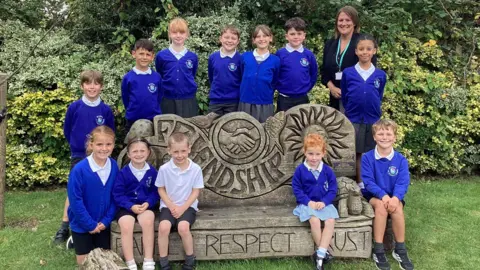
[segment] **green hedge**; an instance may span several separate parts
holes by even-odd
[[[416,173],[450,175],[478,170],[480,163],[480,83],[478,51],[479,29],[472,26],[473,15],[468,17],[468,3],[461,7],[455,2],[449,4],[458,20],[454,21],[432,21],[431,14],[440,16],[443,9],[426,4],[421,8],[409,9],[397,5],[409,5],[386,0],[384,9],[374,6],[360,6],[363,28],[372,33],[381,41],[379,51],[379,67],[387,71],[388,79],[383,106],[384,116],[396,120],[400,127],[397,148],[408,157],[412,171]],[[129,53],[137,35],[125,24],[114,31],[112,40],[107,44],[80,44],[71,37],[78,39],[78,33],[73,34],[64,28],[54,29],[35,51],[26,64],[9,82],[9,105],[7,160],[7,186],[11,188],[45,186],[66,182],[69,167],[68,148],[62,133],[63,120],[67,106],[82,94],[78,86],[78,75],[83,69],[92,68],[103,71],[105,82],[102,98],[113,107],[116,118],[118,138],[123,138],[124,110],[120,97],[120,83],[122,76],[135,64]],[[321,66],[324,40],[332,35],[333,24],[333,11],[343,5],[345,1],[333,1],[329,4],[321,1],[295,3],[289,0],[278,6],[275,1],[265,1],[259,14],[253,15],[248,1],[242,1],[228,8],[203,9],[196,15],[185,16],[190,25],[191,36],[186,45],[199,55],[199,68],[196,80],[199,86],[197,97],[203,112],[207,111],[208,97],[207,59],[210,53],[218,48],[218,38],[221,26],[232,23],[242,30],[240,51],[251,49],[250,30],[260,21],[270,24],[275,34],[274,50],[283,46],[285,42],[281,23],[285,17],[295,15],[305,6],[310,8],[303,15],[315,26],[322,24],[323,28],[309,29],[306,44],[315,54]],[[29,27],[17,20],[0,20],[0,71],[13,73],[29,55],[30,49],[45,33],[46,29]],[[163,17],[149,35],[158,50],[167,47],[166,26],[169,18],[176,16],[180,12],[167,0],[155,11]],[[312,103],[327,104],[328,91],[318,82],[310,94]],[[408,23],[413,20],[431,23],[418,25],[416,29]],[[186,12],[191,12],[196,6],[182,5]],[[204,8],[219,1],[205,1]],[[117,139],[117,151],[123,144]],[[451,35],[442,36],[444,31],[450,31]],[[379,27],[379,22],[387,22],[384,27]]]

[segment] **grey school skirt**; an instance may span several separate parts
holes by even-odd
[[[198,109],[198,105],[197,101],[195,97],[188,99],[173,99],[163,98],[160,104],[162,114],[175,114],[179,116],[184,118],[188,118],[196,116],[199,114]]]
[[[238,106],[238,111],[242,111],[247,113],[249,114],[256,119],[261,123],[265,122],[268,117],[273,116],[274,112],[274,108],[273,104],[260,105],[240,102]]]

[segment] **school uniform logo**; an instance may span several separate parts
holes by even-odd
[[[157,91],[157,87],[154,83],[150,83],[148,86],[148,88],[149,92],[153,93]]]
[[[105,122],[105,120],[103,116],[102,115],[98,115],[97,117],[96,115],[96,124],[99,125],[103,125]]]
[[[380,79],[378,78],[376,78],[374,82],[374,86],[377,90],[380,86]]]
[[[150,188],[152,181],[152,176],[149,176],[147,179],[146,184],[147,188]]]
[[[234,63],[229,63],[228,65],[228,69],[233,72],[234,71],[238,70],[237,69],[237,65]]]
[[[329,185],[328,186],[328,181],[326,181],[324,182],[324,186],[323,186],[325,191],[328,191]]]
[[[393,176],[399,175],[398,174],[398,168],[394,166],[390,166],[388,169],[388,175]]]
[[[187,68],[192,69],[193,67],[193,62],[191,60],[187,60],[185,64],[186,64]]]
[[[300,63],[301,65],[305,67],[309,66],[309,61],[305,58],[301,58]]]

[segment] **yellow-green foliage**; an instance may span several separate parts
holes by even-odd
[[[10,188],[19,186],[30,188],[36,185],[50,185],[56,183],[66,182],[69,169],[69,148],[63,136],[63,125],[67,106],[75,99],[71,92],[65,89],[59,89],[51,91],[26,93],[9,101],[9,112],[10,116],[7,123],[7,135],[8,139],[7,150],[7,164],[6,183]]]

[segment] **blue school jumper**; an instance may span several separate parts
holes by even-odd
[[[280,69],[278,82],[276,88],[279,93],[292,98],[304,96],[311,90],[317,81],[318,73],[318,66],[314,54],[304,47],[303,52],[294,51],[290,52],[285,48],[281,48],[276,54],[280,60]]]
[[[115,132],[115,124],[112,109],[101,100],[99,106],[93,107],[89,106],[80,99],[71,104],[68,108],[67,111],[64,124],[64,134],[66,139],[70,146],[71,156],[73,158],[77,157],[82,158],[86,157],[86,146],[87,136],[96,126],[105,125],[109,127]]]
[[[98,174],[93,172],[89,164],[88,159],[85,158],[76,165],[74,167],[70,173],[67,188],[70,205],[68,209],[68,214],[71,230],[77,233],[87,233],[95,229],[98,223],[101,222],[108,228],[116,213],[116,208],[112,196],[112,190],[118,170],[118,166],[114,159],[110,158],[111,164],[111,171],[105,186],[102,182]]]
[[[258,64],[252,52],[245,52],[242,56],[243,75],[240,90],[240,102],[252,104],[263,105],[273,104],[273,95],[278,78],[280,66],[280,59],[275,55],[271,54],[267,59],[259,63]]]
[[[153,209],[160,198],[158,192],[155,182],[157,175],[157,171],[149,164],[150,169],[146,172],[141,181],[138,181],[128,165],[123,168],[118,174],[113,189],[113,196],[115,203],[118,208],[122,208],[133,213],[130,208],[136,204],[142,204],[148,201],[149,209]]]
[[[374,73],[365,81],[356,70],[354,66],[343,70],[341,85],[342,93],[341,97],[347,118],[353,123],[366,124],[373,124],[381,118],[381,104],[383,97],[386,80],[386,73],[379,69],[375,69]]]
[[[375,197],[381,200],[384,195],[388,195],[391,197],[396,196],[399,200],[403,200],[405,195],[407,192],[410,181],[410,176],[407,158],[395,151],[393,157],[390,161],[386,158],[375,159],[375,149],[374,149],[362,155],[361,176],[367,192],[365,196]]]
[[[238,103],[240,95],[240,86],[242,78],[242,73],[241,56],[237,51],[232,58],[228,56],[222,58],[219,51],[218,51],[211,54],[208,60],[208,75],[211,86],[209,98],[211,104]]]
[[[158,73],[150,70],[151,74],[146,74],[138,73],[134,70],[130,70],[123,78],[121,86],[122,101],[126,110],[126,119],[132,122],[132,123],[139,119],[144,119],[153,120],[154,116],[161,114],[160,103],[162,96],[162,90],[161,85],[162,79]]]
[[[332,169],[327,165],[323,163],[323,168],[318,177],[318,179],[316,179],[313,173],[302,163],[295,170],[292,181],[292,188],[298,204],[308,205],[309,201],[321,201],[327,206],[333,202],[336,196],[337,190],[337,186],[336,177]]]
[[[155,60],[155,65],[156,71],[162,76],[162,85],[164,92],[164,97],[170,99],[187,99],[194,98],[197,90],[197,85],[194,80],[195,78],[198,66],[198,58],[196,54],[190,51],[188,51],[183,57],[178,60],[167,48],[157,53]]]

